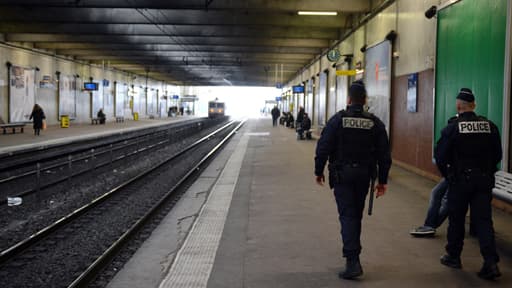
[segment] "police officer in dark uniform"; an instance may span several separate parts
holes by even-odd
[[[329,159],[329,186],[333,188],[338,210],[341,227],[341,234],[343,242],[343,255],[346,259],[346,269],[338,274],[340,278],[351,279],[361,276],[363,272],[358,258],[361,251],[360,237],[361,231],[361,223],[365,201],[372,177],[378,176],[377,197],[384,195],[389,171],[391,164],[391,159],[388,139],[384,123],[374,115],[365,111],[363,107],[367,99],[366,90],[363,81],[356,81],[349,87],[348,109],[339,112],[329,120],[321,135],[316,147],[315,168],[316,181],[319,185],[323,185],[325,178],[323,172],[325,164]]]
[[[441,137],[435,150],[436,163],[442,175],[448,179],[449,183],[448,206],[449,212],[448,243],[446,247],[447,254],[441,258],[441,263],[447,266],[460,269],[462,267],[460,257],[463,247],[465,218],[469,205],[471,209],[471,218],[479,240],[481,253],[484,259],[484,264],[477,276],[490,280],[502,276],[497,265],[499,258],[496,251],[491,209],[492,191],[495,181],[494,174],[497,170],[497,166],[502,158],[502,150],[499,132],[495,124],[483,117],[475,114],[475,98],[471,90],[467,88],[462,88],[457,96],[456,105],[459,117],[442,130]]]

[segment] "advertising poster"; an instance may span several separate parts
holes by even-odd
[[[105,79],[102,81],[103,99],[104,102],[103,107],[103,112],[109,116],[114,115],[114,108],[115,110],[114,103],[114,96],[112,87],[110,85],[110,81],[109,81]]]
[[[374,114],[383,121],[389,134],[390,116],[390,106],[391,84],[391,42],[387,40],[367,49],[365,53],[365,57],[366,61],[365,65],[364,80],[366,86],[368,97],[368,102],[369,112]]]
[[[76,118],[76,94],[77,96],[76,77],[68,75],[63,76],[61,75],[59,82],[59,117],[63,115],[68,115],[71,119]]]
[[[157,106],[156,108],[157,102],[157,95],[156,90],[152,89],[148,89],[147,93],[147,114],[150,115],[156,115],[157,113]]]
[[[318,100],[318,112],[317,117],[318,121],[318,125],[323,126],[326,124],[326,113],[327,91],[327,73],[323,72],[321,74],[320,72],[319,83],[319,87],[318,91],[319,93],[317,98]]]
[[[336,76],[336,111],[340,111],[344,109],[346,109],[347,104],[348,90],[348,76],[343,75],[341,76]],[[347,64],[344,64],[337,68],[337,70],[348,70],[348,66]]]
[[[407,111],[413,113],[417,112],[417,95],[418,77],[418,73],[415,73],[408,76],[408,80],[407,99]]]
[[[141,113],[140,108],[140,88],[136,86],[135,86],[132,88],[131,95],[133,97],[132,108],[132,112],[135,113]]]
[[[139,93],[139,106],[140,104],[139,111],[139,115],[147,115],[147,92],[145,88],[141,87],[139,90],[138,95]]]
[[[125,108],[130,108],[125,106],[127,105],[126,100],[128,96],[128,86],[124,84],[116,83],[115,92],[115,116],[118,117],[123,117]]]
[[[92,118],[96,118],[97,114],[99,110],[105,108],[103,107],[104,103],[103,94],[103,89],[98,89],[100,90],[92,91],[92,97],[93,95],[92,101],[93,103],[92,108],[93,106],[92,114],[93,112]],[[100,85],[99,82],[94,82],[99,84],[96,85]]]
[[[9,119],[10,123],[29,121],[29,118],[35,102],[35,69],[16,66],[10,66],[10,90],[9,101],[10,115]]]
[[[306,103],[305,111],[308,113],[309,117],[313,121],[314,117],[313,110],[313,86],[313,80],[311,79],[310,78],[307,82],[306,92],[307,94]]]

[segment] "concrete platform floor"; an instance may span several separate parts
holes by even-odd
[[[125,131],[129,131],[163,125],[174,122],[184,121],[195,117],[185,116],[183,117],[148,119],[142,119],[138,121],[128,120],[120,123],[112,122],[108,122],[104,125],[74,124],[72,121],[69,128],[61,128],[57,125],[50,125],[47,129],[40,132],[40,136],[35,136],[33,131],[32,124],[26,124],[24,133],[8,134],[2,134],[0,131],[0,154],[6,153],[18,150],[47,145],[63,143],[108,135]]]
[[[392,168],[387,195],[374,201],[374,215],[364,217],[362,240],[363,250],[361,258],[365,275],[358,281],[339,280],[336,273],[342,268],[340,230],[333,194],[327,187],[315,185],[313,173],[313,160],[316,141],[297,141],[293,130],[282,127],[271,127],[271,119],[250,120],[234,141],[239,141],[245,136],[250,138],[235,187],[229,210],[211,272],[207,275],[208,279],[207,285],[195,283],[184,283],[182,287],[406,287],[512,287],[512,216],[498,210],[493,211],[499,253],[502,259],[500,266],[503,276],[498,281],[490,282],[477,278],[476,273],[481,265],[478,242],[475,238],[466,238],[462,259],[464,268],[460,270],[454,270],[439,264],[439,257],[443,254],[446,241],[446,223],[439,229],[436,237],[424,239],[412,238],[408,230],[423,223],[431,189],[436,183],[396,167]],[[169,268],[170,254],[174,255],[176,251],[163,252],[159,246],[149,246],[140,249],[128,265],[116,277],[110,287],[158,287],[157,283],[164,279]],[[159,268],[157,273],[152,273],[153,280],[142,286],[136,279],[146,277],[141,272],[147,264]],[[165,254],[167,262],[148,263],[142,256],[146,253]],[[188,210],[189,215],[196,215],[200,211],[195,203],[197,213]]]

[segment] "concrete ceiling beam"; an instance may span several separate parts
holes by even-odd
[[[43,7],[35,9],[20,7],[1,7],[0,12],[0,20],[8,22],[39,23],[43,22],[58,24],[77,23],[82,24],[86,23],[103,24],[140,24],[201,25],[226,25],[243,26],[247,25],[266,26],[282,26],[336,28],[341,27],[347,22],[347,14],[343,13],[336,16],[300,16],[295,13],[281,12],[259,12],[215,11],[193,10],[168,10],[146,9],[106,8],[53,8]]]
[[[180,37],[158,36],[123,36],[115,35],[111,36],[103,35],[85,35],[63,34],[54,34],[13,33],[5,35],[8,42],[63,42],[90,43],[132,44],[136,45],[141,43],[148,44],[163,44],[194,45],[198,44],[207,45],[214,45],[237,46],[245,45],[268,46],[281,46],[300,47],[319,48],[328,47],[330,41],[319,39],[301,39],[279,38],[278,39],[266,38],[236,37]]]
[[[107,35],[144,35],[148,36],[161,35],[183,36],[188,37],[192,36],[211,37],[249,37],[288,38],[327,39],[333,40],[338,38],[340,34],[340,29],[336,28],[294,27],[270,27],[263,30],[257,26],[234,26],[212,25],[204,26],[192,25],[164,25],[142,24],[59,24],[37,23],[24,23],[9,22],[0,24],[0,33],[40,33],[63,34],[79,34],[83,35],[92,34],[96,35],[100,34]]]
[[[142,8],[165,9],[198,9],[210,11],[221,10],[232,10],[255,11],[267,10],[278,11],[287,11],[292,12],[300,10],[320,10],[352,12],[365,12],[369,10],[370,6],[370,0],[297,0],[293,1],[285,0],[275,0],[271,1],[265,0],[249,0],[245,1],[217,0],[213,1],[210,5],[206,6],[204,0],[175,0],[171,1],[165,0],[134,0],[130,1],[116,0],[88,0],[77,3],[67,0],[54,0],[50,2],[35,0],[3,0],[0,5],[2,6],[15,5],[41,7],[93,7],[112,8],[116,7],[123,8]]]

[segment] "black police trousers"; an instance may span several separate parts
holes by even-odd
[[[366,178],[368,179],[356,180],[349,179],[340,181],[342,183],[335,183],[334,188],[334,193],[337,205],[341,227],[341,233],[343,244],[343,257],[350,258],[358,257],[362,249],[360,241],[361,225],[366,196],[369,188],[370,178]]]
[[[451,181],[448,196],[449,222],[446,250],[451,256],[460,257],[463,248],[463,244],[465,233],[465,218],[469,206],[471,209],[471,220],[480,244],[480,252],[486,262],[497,263],[499,260],[496,250],[492,217],[492,210],[491,206],[492,194],[492,189],[494,186],[494,177],[491,173],[473,172],[456,176],[456,179]]]

